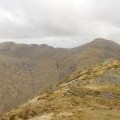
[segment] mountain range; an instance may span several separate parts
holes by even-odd
[[[106,100],[104,101],[101,100],[101,96],[109,97],[109,94],[111,94],[108,89],[100,84],[108,85],[111,90],[114,88],[117,92],[115,101],[118,101],[119,97],[119,88],[115,86],[120,84],[119,73],[120,45],[114,42],[100,38],[98,38],[89,43],[83,45],[75,48],[68,49],[58,48],[54,48],[50,46],[45,45],[38,45],[34,44],[30,45],[22,44],[18,44],[11,42],[5,42],[0,44],[0,107],[0,115],[10,110],[15,107],[20,105],[35,97],[35,96],[39,96],[31,101],[19,108],[15,112],[7,114],[2,120],[18,120],[17,116],[21,119],[32,119],[32,117],[39,115],[39,117],[43,113],[49,116],[56,116],[56,114],[52,112],[52,109],[55,109],[59,111],[64,109],[52,108],[50,106],[50,110],[43,110],[49,108],[50,103],[53,107],[55,103],[58,108],[63,103],[59,104],[59,100],[64,101],[63,104],[67,104],[65,101],[71,102],[71,97],[75,98],[75,103],[86,102],[86,103],[81,105],[85,105],[86,109],[87,109],[86,105],[90,103],[84,100],[91,98],[90,99],[93,103],[92,98],[97,104],[102,105],[98,102],[107,102]],[[70,112],[65,112],[63,113],[59,112],[63,116],[67,114],[69,116],[65,120],[69,119],[73,120],[71,117],[74,111]],[[118,106],[120,102],[115,102],[116,104],[109,106],[100,106],[103,107],[107,107],[109,108]],[[97,71],[99,75],[93,74],[92,67],[94,66]],[[70,98],[63,97],[63,100],[60,96],[66,93]],[[81,113],[76,120],[80,117],[85,113],[81,110]],[[49,98],[51,102],[47,101],[48,105],[47,107],[45,101]],[[33,109],[35,115],[29,115],[32,110]],[[83,82],[85,74],[87,80]],[[109,69],[108,62],[112,66]],[[64,92],[69,88],[70,92]],[[116,73],[111,77],[111,73]],[[104,93],[102,89],[107,89]],[[76,101],[79,97],[81,101]],[[73,106],[73,111],[77,107]],[[106,82],[106,78],[108,78],[112,81],[107,80]],[[106,67],[105,72],[104,69],[104,64]],[[59,93],[56,97],[56,91]],[[31,106],[28,110],[27,107],[30,105]],[[118,76],[115,80],[114,76]],[[36,101],[36,99],[40,99],[40,101]],[[98,65],[97,68],[93,65]],[[99,90],[95,88],[102,88]],[[76,117],[78,114],[76,110]],[[20,118],[21,117],[18,115],[25,116]],[[98,98],[97,103],[95,100]],[[41,106],[43,100],[43,106]],[[62,118],[57,120],[63,120]],[[107,75],[105,76],[104,71]],[[94,77],[95,81],[92,80]],[[84,97],[85,95],[89,98]],[[81,81],[81,76],[83,77]],[[109,86],[111,84],[114,86]],[[77,90],[74,88],[79,88]],[[74,90],[76,91],[74,95]],[[110,97],[114,94],[112,93]],[[97,98],[95,97],[97,93]],[[33,106],[38,108],[33,108]],[[27,115],[25,114],[27,110]],[[55,120],[58,119],[54,117]],[[45,96],[44,98],[40,97]],[[25,109],[26,111],[22,110]]]

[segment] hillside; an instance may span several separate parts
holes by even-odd
[[[79,71],[75,74],[70,76],[66,79],[66,81],[61,84],[58,85],[57,88],[53,88],[43,94],[42,94],[25,104],[5,114],[4,115],[1,119],[2,120],[27,120],[25,119],[32,120],[89,120],[119,120],[120,118],[120,60],[112,59],[108,59],[103,62],[101,62],[92,66]]]
[[[79,47],[70,49],[54,48],[50,46],[44,45],[35,45],[17,44],[12,42],[8,42],[2,43],[0,45],[0,114],[9,110],[26,102],[36,96],[45,91],[52,86],[55,86],[66,79],[68,75],[72,75],[77,72],[84,69],[85,68],[104,61],[107,59],[119,59],[120,57],[120,45],[117,44],[111,41],[102,39],[99,38],[90,43],[80,46]]]
[[[56,84],[61,80],[60,77],[60,72],[61,72],[57,66],[57,57],[55,57],[59,54],[60,56],[62,51],[63,55],[64,55],[65,51],[64,49],[64,54],[62,49],[56,49],[48,46],[42,45],[43,46],[33,45],[24,45],[12,43],[4,43],[0,45],[0,105],[1,105],[0,109],[0,113],[10,110],[11,108],[15,106],[23,103],[27,100],[34,97],[45,89],[50,87],[52,85]],[[13,101],[15,102],[10,102]]]

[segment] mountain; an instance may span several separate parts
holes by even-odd
[[[69,49],[58,48],[54,48],[50,46],[45,45],[38,45],[34,44],[30,45],[22,44],[17,44],[13,42],[5,42],[0,44],[0,111],[1,115],[4,112],[9,111],[9,110],[26,102],[39,94],[44,92],[53,86],[54,86],[55,89],[57,85],[67,79],[75,73],[93,65],[104,61],[110,59],[119,59],[120,57],[120,45],[117,44],[111,41],[99,38],[91,42],[81,46],[75,48]]]
[[[57,49],[47,46],[43,45],[37,46],[39,45],[31,45],[17,44],[9,42],[10,43],[2,43],[0,46],[0,95],[0,105],[1,105],[0,109],[0,113],[10,110],[13,107],[20,104],[25,102],[27,100],[34,97],[36,95],[37,95],[45,89],[50,87],[52,85],[56,84],[61,80],[60,77],[60,72],[61,72],[58,67],[57,58],[57,56],[62,57],[66,52],[66,50],[61,49]],[[10,102],[13,101],[15,102]]]
[[[87,68],[82,70],[71,76],[69,76],[68,80],[64,81],[63,83],[58,85],[56,89],[53,88],[46,92],[29,101],[25,104],[19,107],[14,109],[8,113],[4,114],[4,116],[0,119],[3,120],[55,120],[106,120],[119,120],[120,118],[120,60],[110,59],[109,60],[105,60],[105,61]]]

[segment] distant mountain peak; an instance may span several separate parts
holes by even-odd
[[[114,41],[101,38],[98,38],[94,40],[91,42],[91,45],[95,46],[94,45],[98,47],[101,47],[99,46],[106,48],[107,47],[111,47],[115,49],[116,47],[120,47],[119,44],[118,44],[115,42]]]
[[[40,46],[45,47],[49,46],[46,44],[41,44]]]
[[[91,42],[93,42],[93,43],[106,42],[111,42],[113,41],[102,38],[97,38]]]
[[[45,48],[53,48],[53,47],[46,44],[41,44],[40,47]]]
[[[7,42],[2,42],[1,45],[8,45],[6,46],[11,45],[9,46],[16,44],[15,42],[9,41]]]

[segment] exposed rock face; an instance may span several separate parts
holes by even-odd
[[[33,44],[33,45],[18,44],[11,42],[1,43],[0,46],[0,114],[4,112],[8,111],[12,108],[21,104],[45,91],[47,89],[52,86],[57,86],[55,85],[63,81],[68,75],[69,74],[73,75],[73,73],[77,73],[77,71],[81,71],[82,69],[84,75],[84,73],[83,69],[85,68],[106,60],[107,59],[119,59],[120,55],[120,46],[117,44],[111,41],[101,39],[97,39],[92,42],[76,48],[68,49],[55,48],[45,45],[37,45]],[[91,80],[90,82],[96,84],[112,84],[114,83],[119,84],[119,77],[115,76],[113,71],[110,70],[110,71],[105,74],[102,78],[100,77],[97,78],[96,81]],[[88,81],[81,81],[80,85],[81,84],[87,84]],[[99,74],[103,74],[104,70],[99,73]],[[112,79],[113,80],[108,79],[106,80],[107,77]],[[72,94],[70,93],[66,93],[67,95]],[[81,78],[80,79],[84,78],[84,76],[80,76],[83,77]]]

